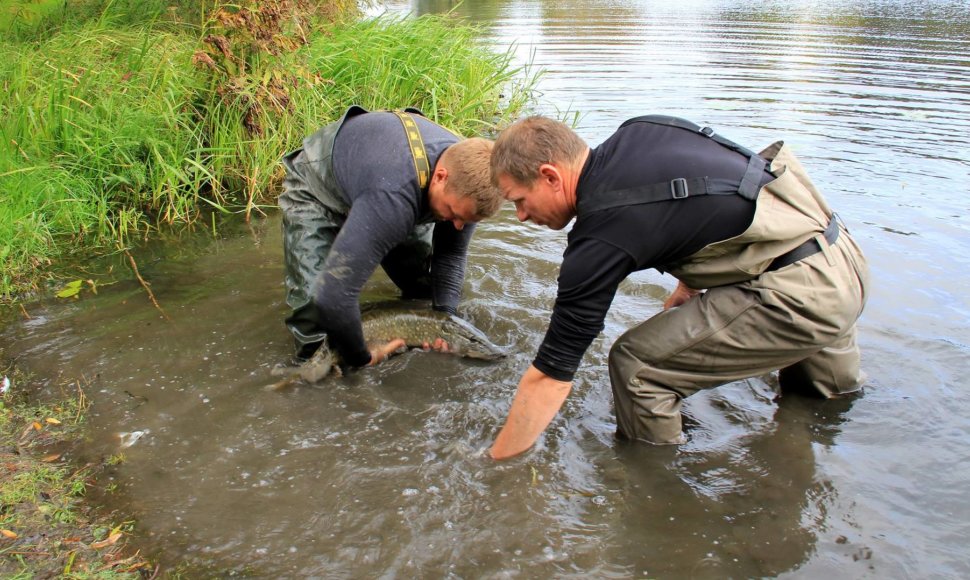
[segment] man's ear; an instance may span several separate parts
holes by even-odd
[[[439,163],[436,166],[432,174],[432,183],[446,182],[448,177],[448,171],[446,167]]]
[[[562,176],[558,168],[552,164],[546,163],[539,166],[539,179],[543,180],[551,186],[558,187],[562,185]]]

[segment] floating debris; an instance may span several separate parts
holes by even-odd
[[[144,436],[149,433],[149,430],[144,430],[129,432],[122,432],[118,433],[120,444],[122,448],[127,448],[133,445]]]

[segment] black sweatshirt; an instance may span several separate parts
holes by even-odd
[[[362,288],[388,252],[404,241],[417,225],[434,221],[425,191],[419,189],[413,160],[401,121],[393,113],[375,112],[348,118],[335,139],[332,163],[336,178],[351,209],[331,249],[314,299],[323,319],[330,344],[349,366],[362,366],[369,363],[370,357],[362,332],[358,298]],[[463,282],[467,249],[475,227],[468,223],[460,232],[448,221],[434,224],[431,270],[433,303],[436,308],[454,311],[459,301]],[[414,115],[426,149],[432,170],[445,149],[458,141],[458,137],[418,115]]]
[[[620,282],[633,272],[650,268],[663,270],[663,266],[690,256],[707,245],[739,235],[750,226],[756,205],[738,195],[710,195],[595,211],[578,217],[569,233],[558,280],[558,293],[548,330],[533,363],[543,373],[558,380],[571,381],[587,348],[604,327],[604,320]],[[581,174],[577,189],[577,201],[600,192],[669,181],[676,178],[708,177],[741,180],[747,166],[746,157],[718,144],[705,136],[681,129],[637,122],[621,128],[591,152]],[[774,178],[766,171],[761,185]]]

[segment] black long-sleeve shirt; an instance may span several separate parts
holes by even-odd
[[[369,363],[370,357],[362,332],[358,299],[361,289],[383,259],[395,247],[405,241],[416,225],[434,221],[425,191],[419,189],[414,164],[401,121],[391,112],[375,112],[348,118],[335,138],[332,165],[337,180],[351,209],[339,231],[326,261],[322,278],[318,283],[315,301],[321,313],[330,345],[337,350],[348,365],[359,366]],[[431,262],[432,296],[434,307],[450,310],[456,309],[461,294],[468,245],[475,229],[474,224],[468,224],[461,230],[456,230],[451,222],[435,222],[433,233],[433,253]],[[458,137],[424,118],[414,114],[432,170],[446,148],[458,141]]]
[[[743,233],[753,220],[755,204],[737,195],[711,195],[599,210],[579,215],[569,233],[558,280],[558,293],[548,330],[533,363],[542,372],[558,380],[571,381],[587,348],[604,327],[604,320],[620,282],[633,272],[672,263],[687,257],[708,245]],[[673,127],[637,122],[621,128],[591,152],[582,170],[577,189],[577,200],[603,192],[668,181],[677,178],[708,177],[741,180],[747,166],[747,158],[702,135]],[[762,184],[774,178],[766,171]]]

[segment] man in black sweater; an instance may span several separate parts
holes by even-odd
[[[295,339],[297,360],[307,360],[326,337],[348,367],[377,364],[404,343],[396,340],[369,350],[363,336],[358,300],[359,292],[379,264],[407,298],[431,298],[433,308],[455,313],[461,293],[468,245],[478,221],[494,214],[504,200],[490,181],[488,163],[493,142],[478,138],[465,140],[409,109],[405,112],[368,112],[357,106],[349,108],[340,120],[324,127],[305,139],[302,147],[283,157],[286,174],[279,204],[283,212],[286,300],[292,311],[285,323]]]
[[[781,369],[780,385],[834,397],[857,391],[861,384],[855,329],[865,301],[868,273],[865,259],[846,229],[841,226],[788,147],[779,141],[758,155],[688,120],[650,115],[629,120],[593,151],[564,124],[537,116],[522,120],[502,132],[496,141],[491,162],[492,179],[516,208],[518,219],[560,230],[576,217],[563,258],[557,298],[548,331],[534,361],[521,380],[508,417],[490,452],[497,459],[526,451],[555,416],[567,396],[582,355],[600,331],[619,283],[634,271],[652,268],[673,275],[680,282],[660,313],[626,332],[611,347],[609,365],[619,437],[659,444],[682,443],[681,400],[699,390]]]

